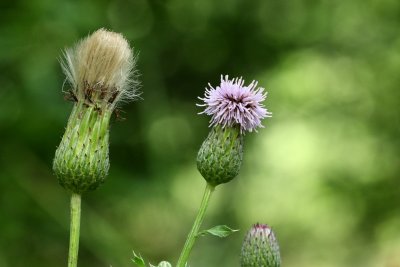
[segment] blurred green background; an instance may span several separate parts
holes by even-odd
[[[284,267],[335,267],[339,266],[400,267],[400,87],[400,0],[361,0],[339,1],[317,0],[262,0],[250,1],[228,0],[156,0],[70,1],[36,0],[32,1],[2,1],[0,11],[0,267],[33,267],[66,266],[69,232],[69,195],[57,183],[50,169],[55,150],[61,139],[72,105],[63,99],[61,89],[64,79],[58,60],[62,50],[100,27],[123,33],[139,54],[138,66],[143,100],[124,105],[123,122],[114,119],[111,128],[111,167],[108,179],[100,189],[84,196],[79,266],[133,267],[130,261],[132,248],[154,264],[162,260],[176,261],[199,205],[204,183],[196,168],[195,159],[198,148],[208,132],[208,119],[195,104],[208,82],[217,86],[221,75],[242,76],[249,82],[254,79],[270,93],[266,103],[274,118],[264,121],[265,129],[246,135],[245,157],[241,174],[229,184],[216,188],[203,228],[224,224],[242,230],[226,239],[203,237],[196,243],[190,261],[192,267],[238,266],[241,243],[247,229],[255,222],[272,224],[280,243]]]

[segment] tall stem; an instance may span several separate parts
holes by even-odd
[[[71,197],[71,202],[70,235],[69,252],[68,263],[68,267],[77,267],[78,255],[79,245],[80,225],[81,203],[81,195],[79,194],[73,193]]]
[[[204,218],[205,213],[212,193],[214,191],[215,187],[209,184],[207,184],[204,193],[201,204],[200,203],[200,208],[191,230],[188,236],[180,256],[178,260],[177,267],[185,267],[186,263],[188,259],[192,248],[194,244],[200,227]]]

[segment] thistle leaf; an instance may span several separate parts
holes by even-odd
[[[226,237],[235,232],[239,231],[240,230],[232,229],[225,225],[220,225],[211,228],[207,230],[204,230],[198,233],[197,236],[203,236],[208,234],[222,238]]]
[[[132,253],[133,251],[133,256],[132,260],[137,266],[142,267],[146,267],[144,259],[139,255],[141,254],[137,255],[133,250]]]

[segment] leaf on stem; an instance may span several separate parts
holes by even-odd
[[[226,237],[235,232],[240,231],[238,230],[232,229],[229,227],[225,225],[220,225],[211,228],[207,230],[200,231],[197,235],[198,236],[203,236],[208,234],[222,238]]]
[[[133,256],[132,260],[137,266],[142,267],[146,267],[144,259],[139,255],[141,254],[137,255],[133,250],[132,253],[133,251]]]

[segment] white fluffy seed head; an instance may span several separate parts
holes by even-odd
[[[69,93],[74,94],[74,98],[78,101],[83,101],[88,105],[94,105],[99,108],[104,108],[108,107],[112,109],[122,100],[131,100],[138,96],[136,88],[138,84],[135,71],[135,58],[131,49],[127,41],[121,34],[108,31],[104,29],[100,29],[82,40],[73,48],[67,49],[64,54],[64,60],[61,64],[69,82],[73,88]]]

